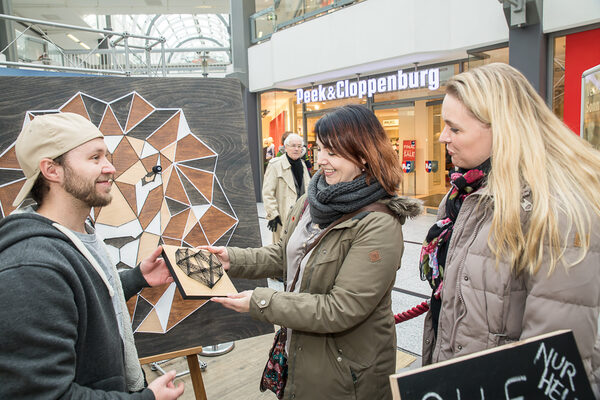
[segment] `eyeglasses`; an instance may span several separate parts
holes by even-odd
[[[287,145],[286,147],[294,148],[299,149],[300,149],[304,146],[301,144],[297,144],[299,145]]]

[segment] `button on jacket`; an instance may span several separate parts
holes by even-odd
[[[592,231],[589,250],[585,258],[566,272],[564,266],[558,263],[551,277],[547,276],[549,263],[546,257],[537,273],[533,276],[525,272],[515,277],[507,263],[501,261],[497,268],[495,257],[487,244],[492,222],[493,211],[490,198],[484,199],[482,205],[477,205],[487,189],[483,188],[466,198],[460,210],[449,245],[443,288],[441,294],[442,302],[438,328],[437,343],[434,338],[431,316],[428,312],[425,322],[423,349],[423,365],[441,361],[561,329],[572,329],[586,370],[594,387],[599,370],[595,361],[600,354],[594,349],[597,338],[600,303],[600,239],[598,218],[592,220]],[[575,234],[571,231],[565,253],[566,260],[575,260],[580,251]],[[521,219],[525,225],[531,213],[531,201],[528,190],[524,190],[521,206]],[[438,219],[445,215],[445,198],[438,211]],[[564,219],[559,221],[560,228],[567,225]]]
[[[387,205],[398,213],[398,218],[382,212],[364,212],[336,226],[324,236],[309,256],[300,284],[300,293],[278,292],[269,288],[256,288],[250,301],[250,313],[253,318],[284,326],[293,329],[288,356],[289,375],[285,391],[285,399],[327,400],[366,399],[392,399],[388,375],[395,373],[396,341],[390,294],[401,260],[403,245],[401,224],[407,216],[417,216],[421,210],[420,202],[396,197]],[[258,249],[228,248],[231,264],[229,275],[254,279],[262,277],[285,277],[287,264],[285,248],[291,233],[296,228],[304,203],[304,195],[296,204],[289,218],[281,242]]]

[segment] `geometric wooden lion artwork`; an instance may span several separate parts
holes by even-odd
[[[217,165],[218,154],[191,132],[182,109],[178,108],[156,108],[134,91],[117,99],[106,102],[79,92],[56,110],[27,111],[24,126],[37,115],[60,112],[72,112],[84,116],[97,126],[103,134],[115,168],[114,183],[111,190],[112,200],[108,206],[91,211],[97,232],[105,241],[113,259],[119,268],[134,267],[160,243],[186,247],[213,244],[225,236],[227,243],[238,223],[238,219],[214,172]],[[12,210],[12,199],[25,181],[19,178],[0,188],[0,201],[4,216]],[[15,157],[13,144],[0,157],[0,168],[19,168]]]
[[[80,114],[96,125],[102,133],[116,171],[111,191],[113,201],[107,206],[91,210],[97,234],[104,239],[106,246],[118,268],[133,268],[160,244],[190,247],[212,244],[226,237],[228,243],[238,223],[238,219],[214,172],[217,165],[218,154],[191,132],[181,108],[156,108],[135,91],[107,103],[80,91],[56,110],[27,110],[23,127],[40,114],[67,112]],[[157,288],[146,288],[127,302],[133,321],[137,312],[143,314],[141,323],[134,327],[134,331],[152,333],[165,333],[203,305],[205,301],[184,302],[173,284]],[[0,206],[4,217],[14,209],[11,203],[25,181],[22,172],[14,180],[0,187]],[[0,170],[20,172],[13,144],[0,157]],[[143,302],[149,303],[152,307],[142,307]]]
[[[156,333],[163,334],[169,331],[205,304],[209,300],[186,300],[184,301],[174,282],[173,283],[157,287],[145,288],[136,296],[132,297],[127,303],[132,322],[132,326],[134,333]]]
[[[243,248],[261,246],[250,155],[258,151],[247,137],[248,116],[244,110],[244,87],[238,80],[227,78],[202,79],[188,78],[126,78],[62,76],[34,76],[0,77],[0,170],[0,211],[2,218],[13,211],[12,202],[25,181],[16,159],[14,143],[22,127],[38,114],[72,112],[85,116],[102,131],[115,169],[112,204],[92,211],[98,234],[104,238],[113,260],[122,269],[132,267],[159,244],[193,248],[201,244],[230,245]],[[205,299],[184,299],[176,283],[159,287],[145,288],[127,302],[139,357],[148,357],[195,347],[227,342],[273,332],[273,325],[252,319],[248,314],[240,314]],[[266,285],[266,280],[236,279],[231,280],[236,290],[243,291]],[[215,288],[222,282],[222,277],[215,284]]]

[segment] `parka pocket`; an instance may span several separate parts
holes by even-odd
[[[511,343],[512,343],[519,340],[518,339],[512,338],[511,338],[506,334],[504,334],[488,332],[488,338],[487,349],[492,348]]]
[[[340,380],[344,384],[345,392],[350,394],[352,399],[358,399],[365,398],[365,394],[372,393],[370,388],[371,380],[368,376],[371,367],[348,357],[344,352],[342,347],[338,346],[334,338],[328,336],[327,340],[329,356],[334,359],[338,367],[336,370]]]

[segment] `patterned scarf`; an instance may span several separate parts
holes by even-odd
[[[435,223],[430,229],[423,244],[420,256],[420,271],[421,279],[428,281],[433,290],[431,302],[431,308],[434,319],[434,327],[437,332],[437,322],[441,305],[440,294],[443,286],[444,270],[450,240],[455,222],[465,198],[483,186],[491,167],[490,158],[478,166],[469,170],[459,169],[450,174],[452,188],[447,198],[445,205],[446,215]]]
[[[330,224],[340,218],[344,215],[355,211],[363,207],[389,195],[377,180],[373,181],[370,185],[366,183],[366,179],[364,174],[349,182],[341,182],[331,185],[328,184],[323,173],[320,171],[314,175],[309,184],[308,191],[308,197],[312,222],[317,223],[322,230]]]

